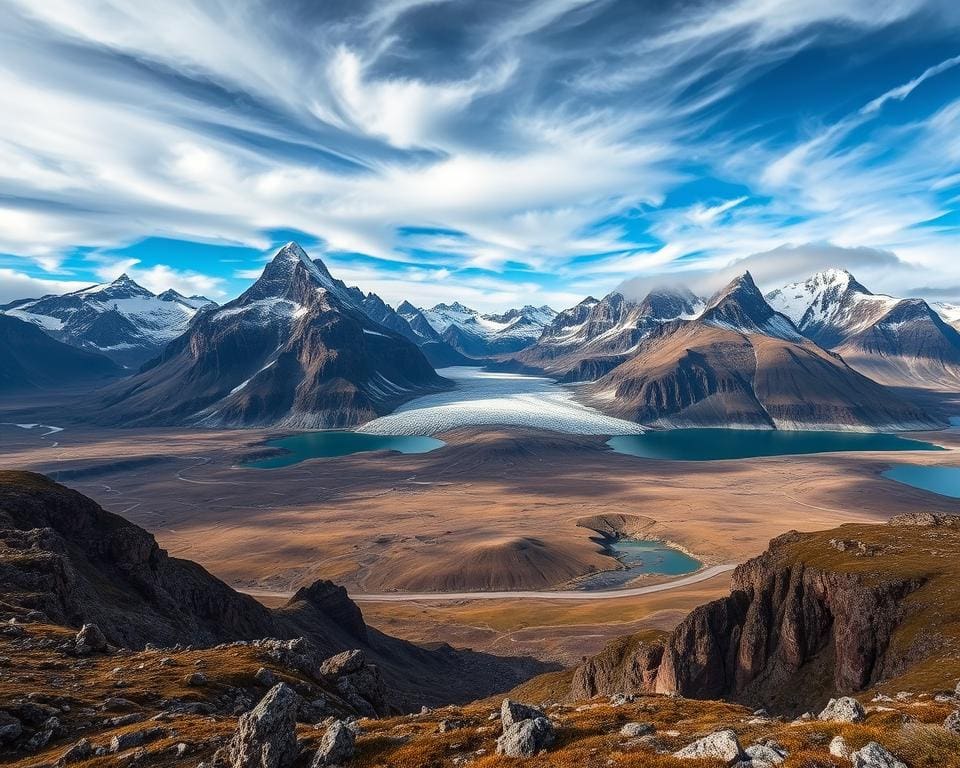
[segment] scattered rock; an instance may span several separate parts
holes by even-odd
[[[333,766],[341,764],[353,757],[355,746],[355,733],[345,721],[337,720],[328,727],[313,758],[310,768],[321,768],[325,766]]]
[[[960,735],[960,710],[956,710],[949,715],[948,715],[943,724],[947,730],[955,734]]]
[[[872,545],[868,545],[861,541],[853,539],[839,539],[833,538],[828,541],[830,546],[842,552],[851,551],[857,556],[866,556],[870,557],[875,555],[880,551],[879,547]]]
[[[638,738],[653,734],[656,730],[654,725],[650,723],[630,722],[622,726],[620,730],[620,735],[629,738]]]
[[[107,697],[101,706],[101,709],[105,711],[122,711],[136,708],[137,706],[134,702],[124,698],[118,697]]]
[[[329,714],[329,710],[326,699],[321,696],[309,701],[303,700],[300,704],[298,715],[298,721],[316,724],[322,720]]]
[[[183,681],[186,686],[202,686],[207,684],[208,680],[205,674],[201,672],[195,672],[186,676]]]
[[[98,626],[94,624],[84,624],[75,637],[75,650],[78,655],[86,655],[96,652],[106,652],[107,648],[107,641],[105,636]]]
[[[887,524],[894,526],[946,526],[950,527],[960,525],[960,516],[955,515],[923,512],[916,512],[896,515],[889,519]]]
[[[465,728],[468,724],[466,721],[458,719],[444,719],[439,722],[437,731],[440,733],[445,733]]]
[[[715,758],[722,760],[729,764],[743,757],[744,753],[734,731],[727,729],[712,733],[705,737],[694,742],[674,753],[674,757],[685,759],[692,759]]]
[[[82,738],[66,750],[57,761],[56,765],[64,765],[87,759],[93,754],[93,749],[90,742],[87,738]]]
[[[789,754],[786,750],[766,744],[756,744],[746,748],[745,753],[750,759],[751,768],[770,768],[781,765]]]
[[[267,687],[273,687],[278,681],[276,675],[269,669],[264,667],[260,667],[255,674],[254,678],[258,683]]]
[[[887,750],[882,746],[876,742],[870,742],[862,748],[852,753],[850,756],[853,768],[907,768],[906,764],[898,760]]]
[[[831,741],[829,747],[829,752],[832,756],[849,759],[850,755],[850,749],[846,741],[842,735],[836,735]]]
[[[327,677],[338,677],[351,674],[360,670],[366,663],[365,656],[362,650],[356,649],[352,649],[335,655],[325,660],[320,667],[320,675]]]
[[[830,699],[827,705],[819,715],[819,720],[824,721],[835,721],[857,723],[862,722],[865,718],[865,711],[860,702],[851,697],[842,697],[837,699]]]
[[[295,728],[298,705],[298,697],[294,690],[284,683],[280,683],[267,692],[255,708],[240,717],[237,728],[226,750],[226,758],[230,768],[288,768],[296,759],[298,751]]]
[[[177,757],[183,757],[190,751],[191,747],[190,745],[184,742],[178,742],[174,747],[174,751]]]
[[[116,735],[111,739],[110,748],[111,753],[121,752],[132,748],[141,746],[146,743],[153,741],[163,736],[165,732],[161,727],[153,727],[137,731],[130,731]]]
[[[525,719],[518,722],[514,722],[504,729],[503,733],[497,740],[496,752],[501,755],[512,757],[529,757],[535,755],[552,745],[556,737],[555,729],[550,720],[542,716],[529,719]]]
[[[0,744],[14,741],[22,734],[22,725],[20,720],[4,711],[0,711]]]
[[[509,699],[504,699],[501,705],[500,716],[502,726],[505,732],[512,725],[521,721],[539,718],[545,718],[545,713],[534,707],[513,701]]]

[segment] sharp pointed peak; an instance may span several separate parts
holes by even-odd
[[[763,298],[755,282],[751,273],[747,270],[731,279],[727,284],[714,294],[709,303],[710,306],[715,306],[734,294],[743,293],[755,294]]]
[[[299,243],[295,241],[289,241],[278,249],[275,253],[271,261],[283,261],[304,260],[309,261],[309,258],[305,251]]]

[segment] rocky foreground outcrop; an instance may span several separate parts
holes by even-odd
[[[373,715],[474,698],[506,689],[545,668],[532,660],[503,658],[440,646],[428,649],[383,634],[365,625],[361,612],[342,587],[323,580],[300,590],[285,605],[272,610],[221,582],[195,563],[169,557],[150,534],[76,492],[34,473],[0,471],[0,621],[30,619],[81,631],[70,652],[81,656],[101,650],[106,643],[116,648],[140,649],[149,645],[202,647],[239,642],[274,642],[271,653],[284,655],[284,663],[307,672],[318,669],[325,659],[347,651],[359,653],[347,670],[333,676],[344,698],[353,700],[357,713]],[[370,678],[370,664],[377,668],[377,678]]]
[[[837,530],[812,534],[788,533],[772,541],[768,551],[736,568],[730,595],[697,608],[668,636],[622,638],[576,669],[568,696],[577,700],[600,694],[654,692],[710,699],[723,698],[786,712],[803,711],[822,704],[832,696],[855,693],[906,674],[940,676],[945,686],[960,667],[957,650],[949,639],[960,626],[954,607],[959,590],[952,567],[960,554],[960,532],[950,517],[917,515],[894,518],[888,526],[848,525]]]

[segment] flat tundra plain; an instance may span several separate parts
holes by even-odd
[[[70,429],[54,434],[0,425],[4,468],[42,471],[151,531],[170,554],[195,560],[233,586],[250,591],[267,603],[282,602],[286,593],[322,577],[336,581],[355,594],[398,592],[548,591],[572,588],[580,576],[619,567],[598,542],[590,524],[671,542],[710,566],[738,563],[764,550],[769,539],[788,530],[822,530],[847,522],[881,521],[904,511],[960,512],[960,501],[914,489],[880,476],[894,462],[956,466],[960,435],[956,430],[914,435],[949,448],[939,452],[827,454],[710,462],[653,461],[612,453],[603,438],[519,429],[463,429],[439,436],[449,445],[428,454],[365,453],[268,470],[245,467],[242,460],[263,451],[263,442],[279,433],[266,431],[136,430],[90,431]],[[729,571],[675,589],[602,601],[554,600],[544,597],[362,602],[367,621],[398,636],[571,663],[601,647],[607,639],[646,628],[669,629],[695,606],[729,591]],[[656,576],[631,582],[631,588],[658,582]]]

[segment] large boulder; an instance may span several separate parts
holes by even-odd
[[[822,721],[835,721],[857,723],[862,722],[865,718],[866,714],[864,708],[860,702],[851,697],[843,697],[836,699],[830,699],[827,705],[819,715],[818,719]]]
[[[881,745],[876,742],[870,742],[862,748],[852,753],[850,757],[853,768],[907,768],[906,764],[900,761]]]
[[[341,764],[353,757],[355,746],[355,733],[345,721],[337,720],[328,727],[315,754],[310,768],[322,768]]]
[[[846,741],[842,735],[838,735],[833,737],[829,745],[829,752],[832,756],[849,759],[850,755],[850,748]]]
[[[75,649],[77,654],[81,655],[85,655],[96,652],[105,652],[107,649],[107,640],[104,634],[96,624],[84,624],[75,637]]]
[[[297,758],[298,751],[295,727],[299,698],[293,689],[284,683],[280,683],[269,690],[256,707],[240,717],[237,728],[226,750],[226,759],[230,768],[289,768]]]
[[[321,676],[328,677],[338,677],[355,673],[365,666],[366,662],[365,655],[363,651],[359,649],[353,649],[342,652],[328,658],[322,662],[319,672]]]
[[[619,735],[630,738],[640,738],[646,736],[652,735],[656,730],[655,726],[651,723],[643,722],[628,722],[621,727]]]
[[[551,721],[543,716],[512,723],[504,729],[503,733],[497,740],[496,754],[510,757],[531,757],[552,745],[556,738],[555,729]]]
[[[510,699],[504,699],[501,705],[500,715],[501,724],[505,732],[510,725],[526,720],[545,717],[544,712],[534,707],[513,701]]]
[[[340,696],[352,706],[360,716],[379,717],[389,714],[390,709],[386,687],[378,668],[374,665],[368,664],[362,650],[356,649],[342,652],[323,661],[319,668],[319,676],[334,681]]]
[[[674,753],[674,757],[682,759],[700,759],[711,758],[718,759],[730,764],[744,757],[744,753],[734,731],[728,729],[714,732],[690,744]]]
[[[749,757],[751,768],[773,768],[783,764],[788,754],[786,750],[777,745],[773,745],[769,744],[755,744],[747,748],[745,751],[746,756]]]

